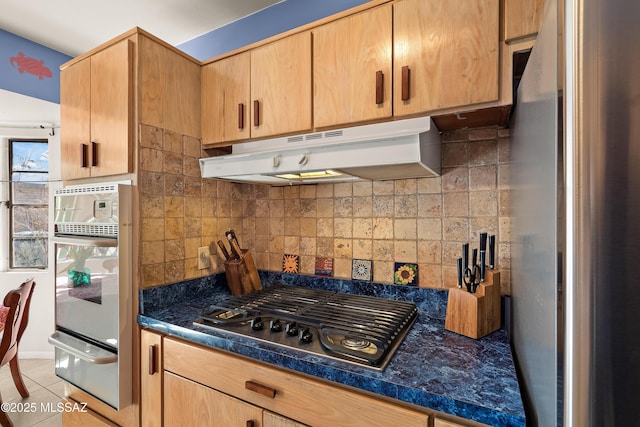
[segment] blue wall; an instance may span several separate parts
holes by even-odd
[[[71,57],[0,29],[0,89],[6,90],[56,103],[59,103],[60,95],[60,65],[68,61]]]
[[[190,41],[177,46],[180,49],[199,60],[205,60],[250,44],[328,16],[368,2],[368,0],[286,0],[261,11],[219,28]]]
[[[309,23],[367,2],[368,0],[287,0],[282,2],[177,46],[180,49],[199,60],[205,60]],[[56,103],[60,102],[60,66],[72,58],[64,54],[0,29],[0,88],[10,91]]]

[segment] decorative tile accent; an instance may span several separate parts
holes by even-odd
[[[333,258],[321,257],[315,257],[315,275],[329,277],[333,276],[333,268],[334,270],[333,262]]]
[[[282,271],[285,273],[299,273],[299,268],[300,262],[299,255],[291,254],[284,254],[282,264]]]
[[[352,279],[363,280],[371,281],[373,276],[372,260],[352,259]]]
[[[418,265],[411,263],[402,263],[396,262],[394,270],[394,284],[399,285],[418,285]]]

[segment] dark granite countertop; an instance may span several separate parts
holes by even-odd
[[[494,426],[525,426],[525,415],[508,338],[502,329],[476,341],[443,329],[446,312],[447,292],[441,290],[379,284],[368,282],[266,272],[260,272],[263,285],[268,286],[275,283],[289,284],[414,302],[419,308],[418,319],[401,344],[386,369],[378,371],[335,360],[323,358],[295,350],[193,325],[193,321],[210,305],[229,296],[223,274],[141,291],[138,323],[142,326],[203,345],[225,350],[268,363],[382,395],[427,408]]]

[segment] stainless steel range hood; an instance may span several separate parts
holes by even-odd
[[[232,154],[200,159],[202,178],[218,178],[238,182],[260,183],[274,185],[288,185],[365,180],[382,180],[438,176],[440,172],[440,134],[429,117],[417,118],[280,138],[236,144],[232,146]]]

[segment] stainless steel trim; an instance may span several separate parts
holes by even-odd
[[[48,338],[48,342],[54,346],[82,360],[95,364],[103,364],[116,363],[118,360],[118,355],[108,351],[60,331],[57,331]]]
[[[56,236],[49,238],[52,243],[66,244],[82,246],[109,247],[118,247],[118,240],[113,238],[105,238],[93,237],[89,238],[77,237],[67,237]]]

